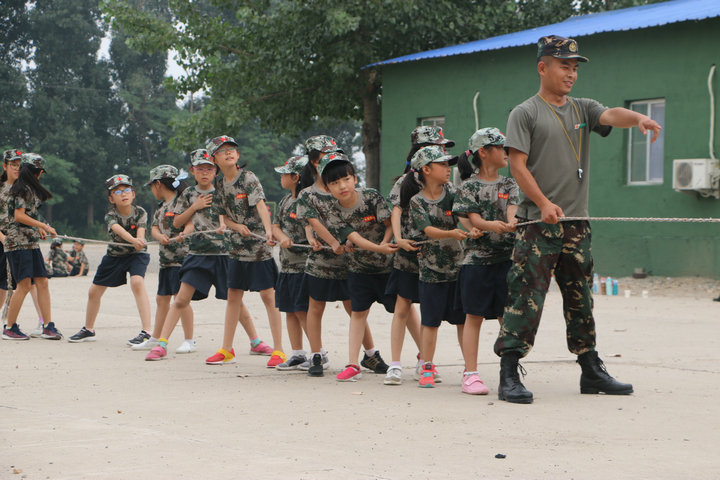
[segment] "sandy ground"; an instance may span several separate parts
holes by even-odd
[[[405,381],[401,386],[383,386],[383,376],[366,373],[358,383],[337,383],[333,376],[346,362],[348,318],[337,305],[329,305],[324,322],[325,344],[330,353],[331,369],[324,378],[308,378],[303,372],[280,372],[265,368],[266,357],[250,356],[244,332],[236,338],[237,364],[226,366],[206,366],[203,360],[220,346],[225,303],[214,299],[195,303],[197,354],[174,355],[182,335],[178,330],[171,339],[169,360],[145,363],[144,352],[133,352],[124,343],[140,329],[130,287],[107,290],[97,324],[97,342],[77,344],[36,339],[26,342],[0,342],[0,361],[5,367],[0,382],[0,479],[249,478],[332,479],[516,478],[531,479],[716,479],[720,470],[718,421],[720,404],[715,396],[720,392],[720,304],[710,301],[717,294],[718,282],[706,279],[621,279],[621,291],[631,289],[631,298],[596,296],[599,349],[611,374],[635,385],[635,394],[627,397],[579,395],[579,369],[565,345],[560,295],[551,289],[534,351],[523,362],[528,373],[524,384],[536,394],[533,405],[515,405],[497,400],[498,362],[491,348],[499,327],[493,320],[484,324],[480,342],[480,373],[492,390],[489,396],[477,397],[460,394],[462,359],[453,327],[441,327],[436,361],[445,381],[434,389],[419,389],[411,377],[416,348],[407,342],[403,357]],[[53,319],[67,337],[82,327],[90,277],[51,280]],[[389,362],[390,316],[376,306],[369,315],[377,345]],[[263,339],[270,339],[264,308],[257,293],[245,297]],[[20,324],[26,331],[33,328],[36,316],[30,303],[21,311]],[[145,280],[152,300],[158,280],[153,268]],[[89,245],[94,271],[103,250]]]

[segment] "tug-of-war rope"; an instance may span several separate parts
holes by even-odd
[[[661,217],[559,217],[558,222],[575,221],[598,221],[621,222],[668,223],[720,223],[720,218],[683,218]],[[110,245],[127,246],[132,244],[124,242],[113,242],[102,240],[82,238],[73,236],[59,235],[55,237],[74,241],[78,240],[91,243]],[[193,235],[212,233],[216,233],[218,230],[204,230],[202,231],[196,231],[170,238],[170,241],[178,241]],[[515,226],[518,227],[541,223],[543,221],[539,219],[517,223]],[[312,249],[312,245],[292,243],[291,247]],[[264,236],[251,232],[250,235],[262,240],[267,240]],[[427,243],[434,240],[426,240],[419,242],[413,242],[416,245]],[[157,241],[149,241],[147,245],[161,243]],[[330,246],[322,246],[321,249],[330,249]]]

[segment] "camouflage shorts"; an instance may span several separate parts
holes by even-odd
[[[513,264],[508,274],[508,297],[499,334],[494,347],[496,354],[516,353],[525,356],[533,346],[540,320],[547,290],[553,273],[563,297],[563,310],[566,323],[567,343],[569,350],[576,355],[595,349],[595,325],[593,315],[592,281],[593,263],[591,252],[591,233],[589,223],[585,221],[571,221],[553,225],[541,223],[519,228],[512,257]]]

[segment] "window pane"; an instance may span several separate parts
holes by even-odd
[[[640,135],[638,131],[633,128],[630,132],[630,182],[644,182],[647,178],[647,144],[644,136]],[[648,107],[647,103],[636,103],[631,105],[631,110],[647,115]]]
[[[650,154],[649,181],[662,182],[663,178],[664,150],[664,133],[665,107],[664,103],[656,103],[651,105],[651,118],[659,123],[662,128],[655,143],[650,143]],[[649,142],[652,137],[652,132],[649,132],[647,140]]]

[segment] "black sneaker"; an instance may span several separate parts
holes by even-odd
[[[308,370],[308,376],[319,377],[324,376],[324,371],[322,357],[320,354],[314,354],[312,358],[311,365]]]
[[[68,338],[68,341],[72,343],[76,343],[88,341],[95,341],[95,333],[87,329],[83,326],[80,331]]]
[[[3,340],[18,340],[22,341],[31,339],[30,337],[21,331],[18,324],[16,323],[9,328],[5,325],[3,328],[2,337]]]
[[[48,325],[43,327],[43,332],[41,336],[42,338],[47,339],[54,340],[58,340],[62,339],[63,335],[57,330],[53,322],[49,322]]]
[[[380,355],[378,350],[370,357],[365,353],[362,361],[361,362],[361,366],[373,371],[378,374],[386,374],[389,367],[384,361]]]
[[[141,330],[141,332],[135,337],[127,341],[128,344],[132,346],[133,345],[138,345],[142,343],[150,338],[150,334],[143,330]]]

